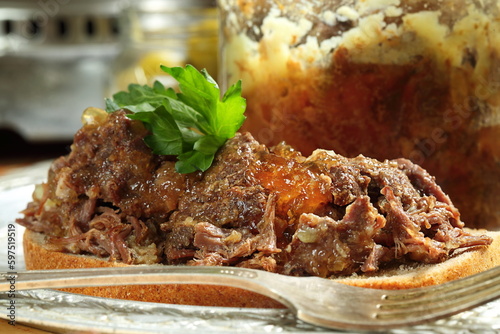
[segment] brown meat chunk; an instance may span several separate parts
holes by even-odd
[[[429,263],[444,261],[457,249],[490,244],[492,240],[485,236],[473,236],[464,231],[458,210],[426,171],[406,160],[379,161],[362,156],[347,158],[330,151],[317,150],[307,158],[283,143],[267,149],[247,133],[239,133],[222,147],[209,170],[185,175],[175,172],[173,157],[154,155],[142,140],[147,132],[140,122],[129,120],[123,110],[109,115],[99,122],[85,125],[76,135],[70,155],[55,160],[50,170],[48,182],[38,187],[22,218],[17,221],[30,229],[48,234],[63,251],[95,255],[129,263],[153,263],[199,265],[230,265],[261,269],[291,275],[315,275],[324,277],[362,272],[376,271],[385,265],[410,261]]]

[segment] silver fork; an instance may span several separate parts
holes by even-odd
[[[314,277],[292,277],[251,269],[228,267],[155,266],[133,266],[118,268],[75,269],[61,270],[26,271],[14,273],[0,273],[0,291],[74,287],[134,284],[169,284],[173,283],[190,284],[197,283],[238,287],[259,293],[275,299],[294,311],[298,319],[319,326],[337,329],[379,330],[418,324],[452,315],[480,305],[500,297],[500,266],[476,275],[444,284],[430,287],[404,290],[381,290],[353,287],[325,279]]]

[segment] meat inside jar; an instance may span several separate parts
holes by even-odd
[[[247,117],[243,130],[248,131],[261,143],[273,146],[283,140],[307,156],[318,147],[332,150],[349,158],[361,154],[381,160],[404,157],[422,166],[431,173],[460,210],[468,226],[500,229],[500,148],[497,144],[500,139],[500,38],[498,34],[500,14],[496,0],[477,2],[468,0],[450,1],[407,0],[395,1],[331,1],[325,2],[286,0],[277,5],[275,1],[260,1],[254,2],[225,0],[220,2],[222,17],[222,79],[229,83],[239,79],[244,81],[243,94],[248,100]]]

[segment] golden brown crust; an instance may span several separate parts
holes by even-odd
[[[483,247],[463,252],[444,262],[437,264],[400,267],[390,270],[385,270],[375,275],[355,275],[345,278],[336,279],[336,281],[347,284],[364,287],[384,289],[403,289],[438,284],[471,275],[491,268],[500,265],[500,232],[478,231],[483,234],[487,234],[495,240],[489,247]],[[188,305],[272,308],[283,308],[281,304],[267,297],[248,291],[229,287],[205,285],[191,285],[174,284],[170,285],[142,285],[138,286],[94,287],[65,289],[64,291],[102,297]],[[24,248],[26,268],[30,270],[103,267],[119,267],[127,265],[100,259],[95,257],[63,253],[50,249],[50,245],[46,244],[42,234],[26,230],[24,237]]]

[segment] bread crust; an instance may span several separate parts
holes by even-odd
[[[460,251],[450,258],[442,263],[432,264],[400,265],[397,268],[385,269],[373,275],[354,275],[349,277],[336,279],[339,282],[351,285],[369,288],[384,289],[404,289],[435,285],[462,278],[490,269],[496,266],[500,265],[500,231],[492,231],[465,229],[469,232],[476,234],[484,234],[493,238],[492,244],[486,247],[483,246]]]
[[[190,305],[207,306],[240,307],[275,308],[285,308],[282,304],[268,297],[246,290],[230,287],[211,285],[189,284],[165,284],[161,285],[108,286],[59,289],[62,291],[100,297],[161,303]],[[56,251],[50,245],[46,243],[44,235],[26,229],[23,240],[26,269],[31,270],[62,269],[115,267],[123,267],[128,265],[91,256],[70,254]]]
[[[373,275],[365,274],[333,279],[338,282],[356,286],[381,289],[406,289],[438,284],[472,275],[500,265],[500,232],[470,230],[474,233],[487,234],[493,238],[493,243],[487,247],[480,247],[462,252],[442,263],[409,265],[390,269],[385,269]],[[68,292],[101,297],[175,304],[207,306],[242,307],[275,308],[284,308],[282,304],[272,299],[250,291],[230,287],[194,284],[170,284],[164,285],[117,286],[103,287],[92,287],[61,289]],[[92,256],[78,255],[60,252],[46,242],[44,235],[26,229],[23,240],[26,268],[30,270],[91,268],[108,267],[122,267],[127,265],[122,263],[114,262]]]

